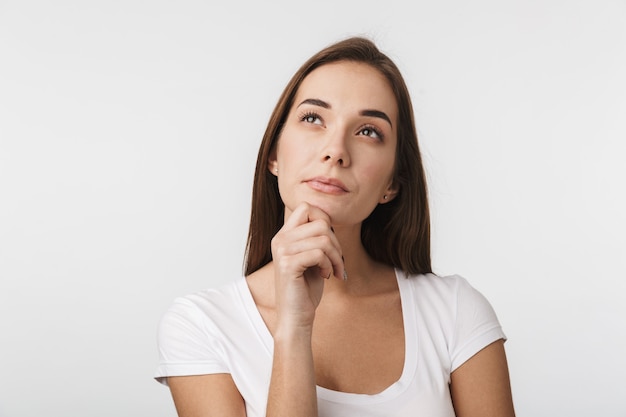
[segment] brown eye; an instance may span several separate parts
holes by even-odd
[[[376,139],[381,140],[384,138],[383,136],[378,130],[371,127],[363,127],[365,128],[361,129],[359,133],[364,136],[367,136]]]
[[[322,124],[322,121],[319,115],[314,113],[307,113],[300,117],[301,121],[306,123],[320,125]]]

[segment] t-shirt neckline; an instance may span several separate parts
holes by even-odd
[[[407,389],[415,374],[417,366],[417,352],[418,346],[415,313],[415,307],[412,301],[412,288],[404,272],[396,268],[394,270],[400,294],[405,338],[405,356],[403,368],[400,378],[381,392],[374,394],[351,393],[332,390],[321,386],[317,386],[317,394],[320,399],[338,403],[355,404],[374,404],[394,399]],[[255,303],[245,277],[240,280],[239,286],[244,305],[250,319],[270,358],[273,354],[273,339]]]

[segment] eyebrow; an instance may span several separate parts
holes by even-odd
[[[392,123],[390,119],[387,114],[381,111],[377,110],[369,109],[365,109],[367,110],[362,110],[359,115],[366,116],[380,118],[388,122],[391,127],[393,127]]]
[[[360,111],[359,115],[363,116],[374,117],[382,119],[388,122],[391,127],[393,127],[391,120],[387,114],[379,110],[371,109],[367,109]],[[331,109],[331,105],[321,99],[309,98],[302,101],[298,106],[299,107],[304,104],[308,104],[320,107],[327,109]]]

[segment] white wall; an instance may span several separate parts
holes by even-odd
[[[491,300],[505,328],[517,416],[626,417],[626,302],[626,211],[624,154],[626,150],[626,7],[624,0],[501,1],[423,0],[282,2],[141,1],[0,1],[0,416],[175,416],[168,390],[152,380],[157,358],[154,328],[173,297],[240,277],[247,226],[252,175],[259,141],[275,101],[291,74],[307,57],[329,43],[355,33],[373,37],[403,70],[413,95],[421,143],[431,183],[435,268],[440,274],[462,273]]]

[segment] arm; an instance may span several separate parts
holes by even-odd
[[[229,374],[212,374],[210,375],[168,377],[168,382],[176,408],[179,417],[246,417],[244,402],[232,379]]]
[[[514,411],[508,369],[503,340],[499,340],[484,348],[456,369],[451,375],[451,382],[450,389],[455,412],[457,417],[514,417]]]
[[[273,366],[268,399],[267,412],[267,417],[288,416],[317,417],[317,402],[315,376],[311,344],[311,334],[306,332],[294,333],[282,335],[275,335]]]
[[[267,406],[267,417],[291,416],[306,417],[317,417],[317,399],[311,340],[315,310],[321,299],[325,279],[332,275],[343,276],[343,263],[339,249],[339,244],[331,229],[328,216],[321,210],[303,203],[291,216],[272,241],[276,320],[272,330],[274,341],[274,354]],[[169,377],[168,382],[179,417],[242,417],[246,415],[245,404],[229,373],[206,375]]]
[[[321,210],[307,204],[302,204],[293,211],[283,227],[272,240],[272,249],[274,268],[276,323],[273,333],[274,343],[274,358],[267,405],[267,417],[317,417],[317,401],[315,375],[311,342],[315,311],[321,299],[325,280],[333,275],[342,277],[344,272],[339,244],[331,229],[329,217]]]

